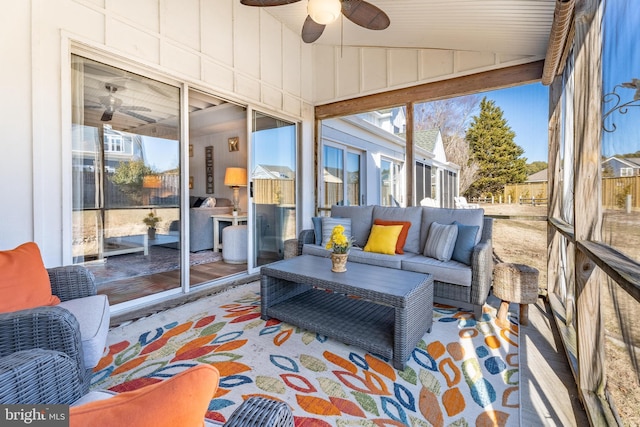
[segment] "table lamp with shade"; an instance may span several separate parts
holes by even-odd
[[[247,184],[247,172],[245,168],[233,167],[228,167],[225,172],[224,185],[231,187],[233,190],[233,208],[234,212],[239,212],[239,187],[245,187]]]

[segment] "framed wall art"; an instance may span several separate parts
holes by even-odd
[[[232,137],[228,139],[228,147],[230,152],[239,151],[239,137]]]
[[[214,194],[214,172],[213,167],[214,163],[213,152],[213,146],[205,146],[205,162],[206,184],[206,194]]]

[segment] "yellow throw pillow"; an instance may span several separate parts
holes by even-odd
[[[395,255],[397,241],[403,228],[403,225],[392,225],[386,226],[373,224],[367,243],[364,248],[364,251],[393,255]]]
[[[135,390],[119,394],[107,399],[92,402],[70,408],[70,427],[94,426],[99,427],[120,427],[125,426],[148,427],[199,427],[203,426],[206,412],[218,386],[219,376],[218,370],[210,365],[203,364],[192,367],[164,381]]]

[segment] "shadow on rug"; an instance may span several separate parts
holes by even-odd
[[[111,256],[105,259],[104,262],[94,262],[85,264],[88,269],[93,272],[97,284],[102,284],[118,280],[170,271],[179,269],[180,263],[180,252],[176,249],[160,246],[150,246],[148,255],[139,253]],[[195,265],[220,261],[222,258],[221,253],[207,250],[189,254],[190,261],[190,265]]]
[[[291,406],[297,426],[465,426],[469,425],[500,426],[519,424],[519,398],[518,325],[503,330],[495,325],[493,316],[487,314],[477,323],[469,313],[441,306],[435,308],[432,332],[426,334],[413,352],[404,371],[395,370],[390,361],[359,349],[273,319],[266,321],[260,319],[259,282],[254,282],[114,329],[109,332],[107,353],[96,368],[92,380],[92,389],[106,388],[122,392],[158,382],[199,363],[211,364],[219,370],[221,377],[219,387],[210,404],[207,418],[224,422],[243,400],[256,394],[284,401]]]

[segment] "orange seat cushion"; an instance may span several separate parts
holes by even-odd
[[[43,263],[40,251],[36,243],[32,242],[27,242],[12,250],[0,251],[0,313],[5,313],[48,305],[56,305],[60,303],[59,298],[52,294],[49,276]]]
[[[148,427],[202,427],[209,404],[217,389],[220,375],[215,367],[203,364],[192,367],[166,380],[131,391],[121,393],[107,399],[91,402],[83,405],[70,407],[70,427],[121,427],[125,426]]]
[[[408,234],[409,229],[411,226],[411,222],[407,221],[398,221],[378,219],[374,219],[374,224],[378,225],[389,226],[398,225],[402,225],[403,227],[396,243],[396,248],[395,253],[400,254],[404,254],[403,250]]]

